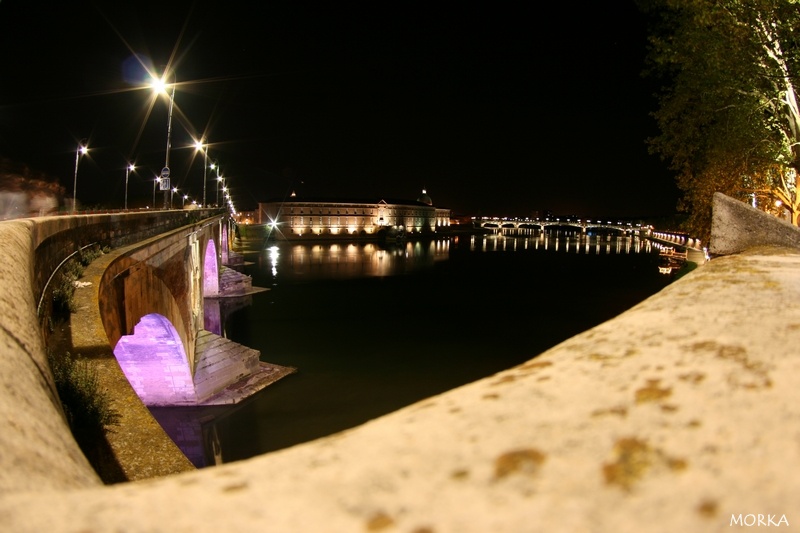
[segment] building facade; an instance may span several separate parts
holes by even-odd
[[[349,201],[318,199],[301,199],[293,194],[288,200],[259,203],[257,223],[268,226],[276,239],[292,240],[307,237],[371,237],[432,234],[450,225],[450,209],[435,208],[425,190],[417,200],[405,200]]]

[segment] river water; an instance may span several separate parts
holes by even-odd
[[[658,249],[647,240],[632,236],[588,235],[562,231],[518,236],[467,234],[383,246],[373,243],[283,243],[249,256],[244,272],[252,277],[253,285],[270,289],[254,295],[224,318],[224,337],[260,351],[262,361],[297,368],[297,372],[275,383],[236,407],[152,409],[156,417],[197,467],[236,461],[314,439],[352,427],[415,402],[522,363],[566,339],[614,317],[666,286],[672,279],[660,273]]]

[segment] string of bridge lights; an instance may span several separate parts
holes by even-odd
[[[172,118],[177,81],[173,78],[172,85],[166,83],[167,72],[160,78],[151,74],[152,81],[149,86],[153,89],[154,96],[165,95],[169,97],[169,107],[167,129],[167,136],[164,168],[153,178],[153,199],[152,208],[155,208],[156,196],[156,188],[164,192],[164,209],[172,209],[174,195],[182,192],[176,187],[170,187],[170,177],[169,159],[171,147]],[[187,200],[192,205],[199,207],[208,207],[207,194],[208,170],[215,172],[216,207],[221,207],[220,200],[220,191],[224,202],[233,217],[237,214],[226,179],[221,172],[221,164],[214,158],[209,164],[209,146],[205,139],[195,140],[194,146],[196,150],[203,153],[203,182],[202,201],[198,204],[198,199],[191,199],[187,193],[179,197],[182,203],[182,208],[186,207]],[[75,162],[71,214],[75,213],[77,202],[77,188],[78,170],[82,157],[88,154],[89,148],[87,139],[83,139],[78,143]],[[136,170],[135,164],[130,162],[126,165],[124,210],[128,211],[128,185],[130,174]]]

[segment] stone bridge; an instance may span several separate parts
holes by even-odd
[[[91,355],[91,348],[80,343],[82,339],[107,339],[122,370],[141,400],[147,405],[188,405],[237,403],[271,381],[262,378],[276,369],[262,364],[256,351],[221,338],[221,325],[216,312],[206,316],[207,300],[242,295],[253,290],[248,278],[229,270],[226,279],[237,278],[238,282],[221,283],[223,268],[232,262],[228,242],[230,222],[227,214],[204,211],[168,212],[33,218],[33,224],[41,241],[36,244],[36,255],[44,259],[41,266],[52,265],[71,256],[72,252],[88,246],[110,249],[92,268],[101,268],[101,273],[93,283],[76,289],[75,298],[89,308],[96,309],[99,320],[72,320],[73,349],[84,356]],[[51,300],[52,284],[45,282],[38,290],[40,316],[49,316],[47,305]]]
[[[98,300],[107,338],[112,346],[118,346],[119,341],[127,349],[114,351],[129,352],[139,336],[136,332],[143,320],[154,329],[158,322],[163,322],[166,333],[164,346],[156,346],[151,342],[143,343],[161,351],[169,347],[180,351],[189,375],[193,375],[197,361],[196,344],[199,333],[204,329],[203,296],[217,296],[219,292],[220,252],[220,235],[226,233],[219,230],[224,222],[224,217],[213,217],[148,240],[118,256],[106,269],[98,290]]]

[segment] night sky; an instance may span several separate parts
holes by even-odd
[[[85,205],[123,206],[127,161],[138,165],[129,182],[129,205],[151,205],[154,177],[165,164],[168,98],[155,98],[140,62],[161,73],[168,64],[177,78],[170,161],[172,184],[193,198],[202,198],[203,164],[192,140],[206,136],[210,159],[219,161],[239,210],[254,209],[258,201],[285,197],[292,190],[302,197],[415,199],[425,188],[437,207],[450,208],[455,214],[520,216],[543,211],[587,217],[637,217],[674,213],[678,193],[665,164],[647,153],[645,138],[654,135],[652,84],[640,76],[645,52],[645,26],[632,1],[539,4],[532,2],[199,2],[167,1],[49,2],[30,0],[0,0],[0,50],[4,71],[0,99],[0,154],[62,183],[71,198],[78,141],[88,138],[90,154],[79,163],[77,197]],[[207,202],[216,201],[215,183],[207,182]]]

